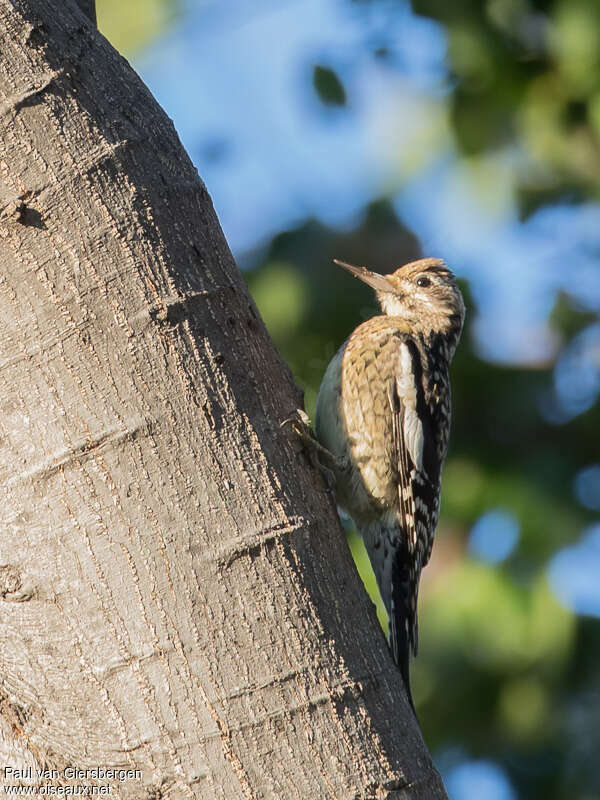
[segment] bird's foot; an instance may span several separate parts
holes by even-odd
[[[311,447],[320,446],[312,429],[310,418],[302,408],[297,408],[293,415],[283,421],[280,425],[281,429],[289,425],[297,436],[301,439],[303,443]]]
[[[342,468],[341,460],[320,443],[312,429],[310,419],[304,410],[299,408],[292,416],[282,422],[280,427],[290,425],[296,436],[300,439],[308,453],[312,463],[321,471],[330,490],[334,490],[336,481],[335,477],[336,471]]]

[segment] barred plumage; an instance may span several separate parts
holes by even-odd
[[[365,321],[347,339],[329,365],[320,388],[317,403],[316,434],[322,446],[331,453],[338,503],[350,514],[364,540],[390,620],[390,647],[401,670],[411,704],[409,677],[409,654],[417,651],[417,603],[420,574],[429,559],[438,518],[441,470],[447,449],[451,415],[449,365],[460,336],[464,317],[464,302],[450,270],[438,259],[423,259],[406,265],[386,276],[337,262],[375,289],[384,314]]]

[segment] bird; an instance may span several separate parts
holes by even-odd
[[[352,519],[365,544],[389,621],[389,644],[394,659],[399,668],[410,704],[414,712],[409,673],[410,655],[417,655],[418,635],[417,605],[420,573],[429,560],[440,509],[441,472],[447,451],[451,420],[451,396],[449,368],[463,329],[465,310],[462,294],[450,269],[439,258],[425,258],[405,264],[387,275],[334,259],[335,263],[374,289],[382,313],[363,322],[349,335],[327,367],[317,397],[315,428],[320,463],[331,473],[338,504]]]

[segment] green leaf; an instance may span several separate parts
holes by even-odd
[[[326,105],[334,105],[341,106],[346,105],[347,97],[343,84],[337,75],[331,68],[317,65],[313,69],[313,85],[320,100]]]

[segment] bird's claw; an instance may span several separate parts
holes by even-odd
[[[300,439],[309,444],[315,444],[317,441],[311,427],[311,422],[309,417],[303,409],[297,408],[294,414],[280,423],[281,429],[288,424]]]
[[[321,472],[330,491],[334,492],[336,480],[335,475],[335,470],[338,466],[339,459],[319,442],[311,426],[310,418],[303,409],[298,408],[294,414],[281,423],[280,428],[289,425],[305,446],[311,461]]]

